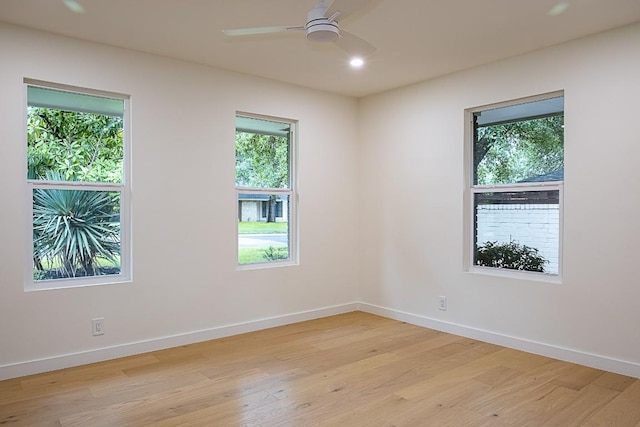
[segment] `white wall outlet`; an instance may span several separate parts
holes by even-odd
[[[104,326],[104,318],[96,318],[92,319],[92,328],[93,336],[104,335],[105,331]]]
[[[438,306],[439,310],[446,311],[447,309],[447,300],[446,296],[439,296],[438,299]]]

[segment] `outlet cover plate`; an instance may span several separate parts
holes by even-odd
[[[105,335],[103,334],[105,333],[104,326],[104,318],[95,318],[93,319],[92,320],[92,328],[93,336]]]

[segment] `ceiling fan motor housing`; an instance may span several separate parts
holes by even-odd
[[[305,26],[307,33],[307,39],[311,41],[328,42],[336,40],[340,36],[338,24],[333,19],[328,19],[325,15],[327,8],[324,2],[320,2],[315,8],[311,9],[307,15],[307,22]]]

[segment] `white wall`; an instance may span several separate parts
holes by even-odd
[[[640,281],[638,277],[640,191],[636,188],[640,180],[640,134],[637,127],[640,110],[640,24],[609,32],[367,98],[360,102],[360,211],[368,213],[362,216],[360,242],[361,276],[360,299],[375,311],[404,315],[478,336],[487,333],[497,340],[544,345],[560,354],[590,355],[623,362],[615,368],[640,375],[640,341],[637,333],[640,322]],[[558,90],[565,90],[564,276],[561,284],[467,273],[463,271],[464,187],[464,109]],[[448,296],[448,311],[437,310],[437,296]]]
[[[352,309],[357,296],[358,255],[351,244],[357,240],[356,219],[357,161],[357,101],[350,99],[205,67],[0,24],[0,183],[0,378],[169,345]],[[23,117],[25,105],[23,82],[24,77],[131,95],[133,150],[133,283],[25,293],[22,280],[26,240],[24,236],[29,220],[25,213],[25,143]],[[235,112],[241,111],[299,120],[298,158],[300,266],[247,271],[236,271],[237,235],[237,204],[234,186]],[[105,317],[106,335],[91,337],[91,318]],[[340,216],[326,212],[326,205],[340,206]],[[246,327],[224,327],[253,321]]]

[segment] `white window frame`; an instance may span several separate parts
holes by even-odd
[[[288,196],[288,251],[289,255],[288,259],[246,264],[240,264],[238,259],[239,247],[239,235],[237,226],[236,228],[236,262],[238,270],[250,270],[277,267],[299,265],[298,240],[298,230],[297,207],[298,198],[296,189],[297,185],[296,173],[297,145],[297,121],[283,118],[237,111],[234,117],[243,117],[260,120],[264,120],[286,124],[290,126],[289,133],[288,167],[289,183],[288,188],[266,188],[244,187],[236,186],[236,209],[240,209],[238,202],[241,194],[246,194],[250,195],[259,194],[284,196]],[[236,219],[239,218],[240,212],[236,211]]]
[[[103,97],[122,100],[124,104],[123,119],[123,175],[121,183],[70,181],[57,181],[25,179],[26,233],[26,240],[28,244],[25,251],[24,286],[25,291],[31,291],[68,288],[132,282],[131,214],[130,210],[131,202],[131,188],[130,99],[128,95],[24,78],[23,130],[24,140],[24,176],[27,177],[27,120],[28,98],[27,91],[29,86],[62,91],[84,95]],[[33,192],[37,189],[82,190],[93,191],[120,192],[120,273],[97,276],[54,279],[38,281],[33,280]]]
[[[464,201],[466,215],[464,220],[465,224],[464,243],[464,270],[471,273],[557,283],[562,283],[563,260],[564,196],[563,198],[564,181],[533,182],[492,185],[474,185],[474,141],[475,137],[474,122],[474,114],[482,111],[564,96],[564,90],[549,93],[466,109],[465,114],[465,170],[464,174],[466,185]],[[476,248],[475,235],[475,195],[479,193],[492,192],[525,192],[528,191],[558,191],[559,203],[558,268],[558,273],[545,273],[474,265],[474,256]]]

